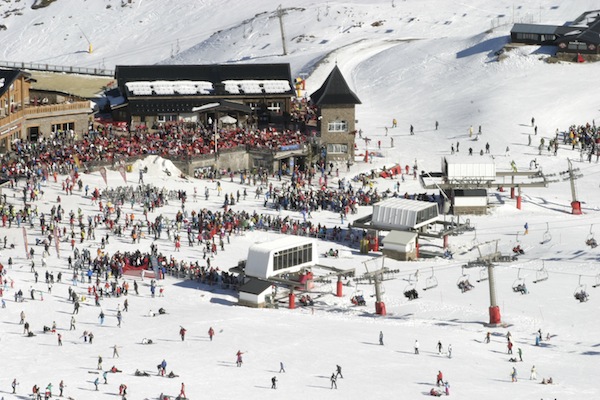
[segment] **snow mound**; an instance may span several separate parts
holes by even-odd
[[[133,171],[135,172],[147,169],[147,173],[153,176],[164,176],[166,175],[165,171],[169,171],[171,177],[177,177],[181,176],[182,172],[174,165],[172,161],[168,160],[156,155],[150,155],[143,159],[136,161],[133,165]]]

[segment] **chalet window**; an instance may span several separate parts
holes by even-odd
[[[346,144],[335,144],[329,143],[331,144],[327,144],[327,152],[330,154],[347,154],[348,152],[348,145]]]
[[[346,121],[341,121],[337,120],[339,121],[333,121],[328,123],[328,131],[331,132],[347,132],[348,130],[348,125]]]
[[[587,48],[586,44],[581,42],[576,41],[574,42],[569,42],[568,45],[568,49],[571,50],[586,50]]]
[[[257,109],[258,107],[258,103],[256,102],[248,102],[247,105],[249,107],[253,110]]]
[[[268,104],[267,109],[274,112],[281,112],[282,110],[282,104],[281,102],[271,101],[273,102],[268,102]]]
[[[517,39],[524,40],[531,40],[535,41],[539,40],[539,38],[537,34],[531,33],[517,33]]]
[[[74,122],[65,122],[67,123],[52,124],[51,126],[52,132],[65,131],[72,130],[70,129],[74,130],[75,128]]]
[[[157,117],[157,121],[162,123],[167,122],[176,122],[178,119],[176,114],[159,114]]]

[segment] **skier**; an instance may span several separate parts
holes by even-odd
[[[237,358],[236,359],[236,363],[237,367],[241,367],[243,362],[242,358],[243,352],[242,353],[239,349],[238,352],[236,354]]]
[[[104,371],[102,375],[102,376],[104,380],[104,384],[105,384],[109,383],[107,381],[107,377],[108,371]]]
[[[64,387],[67,385],[65,385],[63,380],[61,380],[59,384],[59,397],[62,397],[63,395]]]
[[[531,369],[530,380],[537,380],[537,377],[535,365],[533,365]]]
[[[513,346],[513,343],[509,340],[507,344],[507,348],[508,350],[507,354],[513,354],[512,350]]]
[[[119,358],[118,347],[119,346],[115,345],[113,347],[112,345],[113,351],[113,358]]]
[[[515,367],[513,367],[513,369],[511,373],[511,376],[512,382],[517,382],[517,371]]]
[[[285,373],[285,370],[283,362],[280,362],[280,368],[279,373],[283,373],[281,372]]]
[[[271,389],[275,389],[277,388],[276,386],[277,380],[276,376],[274,376],[271,378],[272,386],[271,384]]]
[[[414,348],[414,352],[417,356],[419,353],[419,344],[418,340],[415,340]]]
[[[410,126],[410,135],[414,135],[414,128],[412,124]]]
[[[380,331],[379,336],[379,343],[380,345],[384,345],[383,339],[383,335],[382,331]]]
[[[522,349],[520,348],[518,348],[518,351],[519,361],[523,362],[521,361],[523,361],[522,358]]]
[[[58,346],[62,346],[62,335],[60,333],[57,335],[58,345]]]
[[[214,334],[214,330],[211,326],[208,331],[208,336],[209,334],[210,341],[212,341]]]
[[[102,369],[102,362],[103,360],[101,356],[98,357],[98,362],[97,369],[100,370]]]
[[[331,383],[331,388],[332,390],[335,386],[335,389],[337,389],[337,382],[336,384],[337,378],[335,372],[333,373],[332,374],[330,379]]]
[[[342,371],[342,367],[340,365],[336,365],[336,375],[335,373],[336,379],[338,376],[343,379]]]
[[[436,385],[439,386],[442,384],[443,384],[443,375],[441,371],[438,371],[437,378],[436,376],[437,382],[436,380]]]
[[[437,132],[439,125],[439,124],[437,120],[435,122],[435,129]]]
[[[181,326],[179,333],[182,341],[184,341],[186,332],[186,329],[182,327]]]
[[[452,358],[452,347],[450,343],[448,346],[448,358]]]
[[[16,388],[19,384],[16,379],[16,377],[11,384],[12,389],[12,393],[15,394],[16,392]]]
[[[97,376],[93,383],[95,386],[95,391],[98,391],[99,378]]]
[[[489,330],[486,334],[485,341],[484,339],[485,343],[490,343],[491,332],[490,334]]]
[[[441,341],[438,341],[437,346],[438,351],[438,355],[440,355],[442,352],[443,347]]]
[[[76,322],[74,317],[72,315],[70,323],[70,330],[76,330],[75,323]]]
[[[179,396],[181,398],[186,398],[185,389],[185,385],[182,381],[181,388]]]
[[[527,235],[528,233],[528,223],[526,222],[524,226],[525,231],[524,234]]]

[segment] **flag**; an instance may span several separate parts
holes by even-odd
[[[102,166],[99,171],[102,177],[105,182],[106,186],[107,184],[107,171],[105,167],[103,166]]]
[[[54,234],[55,246],[57,254],[57,258],[60,258],[60,247],[59,242],[58,227],[55,226],[54,230]]]
[[[126,171],[124,166],[122,165],[118,167],[118,170],[123,178],[125,183],[127,184]]]
[[[27,237],[27,232],[25,227],[22,227],[23,236],[24,240],[24,244],[26,253],[26,258],[29,259],[30,257],[28,246]]]

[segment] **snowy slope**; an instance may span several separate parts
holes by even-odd
[[[64,378],[68,395],[78,399],[114,398],[120,383],[128,384],[131,399],[156,398],[162,392],[176,395],[185,381],[189,398],[388,398],[399,395],[420,399],[434,384],[439,369],[450,382],[452,395],[464,399],[547,398],[570,399],[599,395],[590,377],[597,365],[599,324],[592,317],[597,308],[598,248],[592,249],[583,242],[600,220],[598,197],[599,163],[579,163],[579,153],[562,145],[556,157],[545,151],[538,156],[539,137],[551,138],[558,129],[599,119],[597,96],[600,64],[546,64],[544,52],[528,46],[513,51],[499,64],[492,55],[506,40],[512,19],[560,24],[598,6],[593,1],[514,3],[483,0],[461,4],[436,1],[283,2],[288,55],[283,57],[274,3],[256,0],[251,8],[237,1],[179,1],[166,8],[161,0],[136,0],[121,8],[121,1],[83,1],[60,0],[45,9],[30,10],[30,2],[3,2],[0,11],[22,9],[4,20],[2,59],[86,66],[146,63],[291,62],[293,73],[308,72],[308,93],[318,88],[336,62],[363,104],[357,107],[358,127],[372,139],[371,150],[380,139],[384,157],[353,166],[349,176],[383,165],[419,163],[420,169],[439,170],[440,158],[450,153],[450,145],[460,141],[461,154],[471,147],[476,155],[488,141],[498,169],[507,170],[512,160],[524,171],[535,157],[548,175],[565,170],[570,157],[583,174],[576,184],[585,215],[571,216],[569,182],[553,182],[549,188],[523,190],[523,210],[518,210],[507,192],[490,192],[494,207],[487,216],[469,217],[477,232],[449,238],[456,260],[430,260],[411,263],[385,262],[388,267],[401,269],[396,279],[385,282],[386,317],[374,317],[373,289],[366,285],[346,286],[343,299],[332,296],[332,285],[323,285],[315,310],[255,310],[237,307],[233,294],[169,277],[164,283],[166,297],[150,298],[147,280],[141,283],[140,295],[129,298],[130,311],[125,314],[122,328],[117,328],[115,315],[119,299],[104,299],[105,326],[98,326],[98,310],[89,299],[77,316],[77,333],[68,331],[72,305],[66,299],[68,283],[56,284],[43,299],[17,304],[11,300],[15,289],[48,291],[44,282],[35,284],[24,254],[22,232],[14,227],[0,230],[16,248],[2,250],[1,261],[14,260],[5,292],[6,309],[1,309],[0,343],[7,368],[0,378],[0,390],[5,398],[23,398],[35,382],[43,388]],[[489,297],[485,283],[478,283],[473,291],[463,294],[455,287],[464,263],[477,257],[477,250],[466,252],[474,243],[499,239],[499,249],[506,254],[516,242],[517,234],[527,253],[517,262],[496,267],[498,300],[507,328],[491,329],[493,342],[484,345]],[[127,182],[137,182],[139,169],[149,165],[146,183],[203,194],[209,188],[210,200],[187,201],[186,210],[222,207],[214,182],[181,179],[176,171],[166,178],[164,161],[151,157],[135,164]],[[234,238],[212,263],[226,270],[244,258],[251,243],[275,239],[277,234],[255,232]],[[47,213],[60,193],[65,210],[81,208],[85,214],[97,214],[98,208],[77,192],[71,197],[61,193],[61,181],[48,183],[38,209]],[[440,286],[409,303],[402,294],[409,276],[419,269],[419,290],[433,269]],[[353,257],[322,262],[360,268],[370,258],[343,244],[319,242],[320,252],[336,246]],[[505,334],[509,329],[525,360],[516,364],[521,381],[511,384]],[[103,355],[105,368],[115,365],[125,372],[109,376],[109,383],[93,393],[97,356]],[[158,249],[174,257],[203,262],[200,248],[185,246],[179,254],[163,236]],[[156,373],[155,367],[164,357],[180,379],[132,377],[136,368]],[[132,246],[128,236],[111,239],[106,251],[149,249],[150,238]],[[65,262],[70,246],[62,244],[60,260],[51,248],[48,269],[68,277]],[[249,198],[234,208],[269,213],[253,195],[254,187],[247,187]],[[22,309],[38,337],[24,339],[18,319]],[[340,223],[337,213],[313,213],[313,219],[330,227]],[[345,373],[337,391],[330,390],[329,377],[338,363]],[[65,344],[58,348],[55,335],[41,333],[41,327],[56,322]],[[367,297],[368,307],[354,308],[348,299],[359,289]],[[572,295],[581,282],[590,293],[590,302],[578,303]],[[172,220],[180,205],[173,203],[148,215],[151,219],[161,213]],[[521,296],[511,290],[518,277],[526,280],[531,294]],[[436,341],[453,346],[453,359],[437,355]],[[106,187],[98,173],[82,176],[89,187]],[[537,329],[554,336],[540,347],[533,346]],[[482,125],[483,136],[477,142],[469,140],[468,127]],[[415,180],[402,182],[400,192],[423,192]],[[108,171],[109,186],[124,185],[118,171]],[[222,180],[225,193],[244,190],[239,183]],[[542,265],[550,272],[548,281],[532,283]],[[82,343],[82,330],[94,331],[94,345]],[[86,244],[94,254],[105,228],[98,228],[96,241]],[[538,134],[527,147],[533,116],[538,126]],[[20,189],[6,192],[10,202],[18,206]],[[235,352],[245,351],[243,368],[235,368]],[[16,377],[20,383],[17,396],[10,395],[10,382]],[[152,318],[147,314],[164,306],[170,314]],[[278,375],[280,389],[275,392],[269,389],[271,376]],[[394,181],[377,180],[378,191],[393,187]],[[38,228],[27,231],[30,245],[41,235]],[[111,346],[120,345],[120,359],[111,360]],[[539,385],[540,378],[553,376],[557,385]],[[528,381],[529,369],[536,364],[538,381]],[[189,330],[185,343],[178,338],[179,325]],[[413,340],[421,342],[421,356],[413,355]],[[210,325],[218,332],[211,344],[206,335]],[[35,263],[40,271],[42,248],[37,245]],[[143,219],[141,204],[128,211]],[[551,242],[540,245],[548,224]],[[144,336],[157,342],[148,347],[140,344]],[[89,55],[83,31],[95,48]],[[385,347],[378,346],[379,330],[384,332]],[[384,132],[395,117],[399,127]],[[470,270],[470,281],[476,281],[480,271]],[[286,367],[286,374],[277,374],[280,360]],[[530,225],[529,235],[522,235],[525,221]],[[368,207],[352,218],[369,214]],[[298,213],[281,212],[299,220]],[[412,123],[416,135],[408,135]],[[502,26],[488,33],[493,24]],[[86,285],[76,290],[87,293]]]

